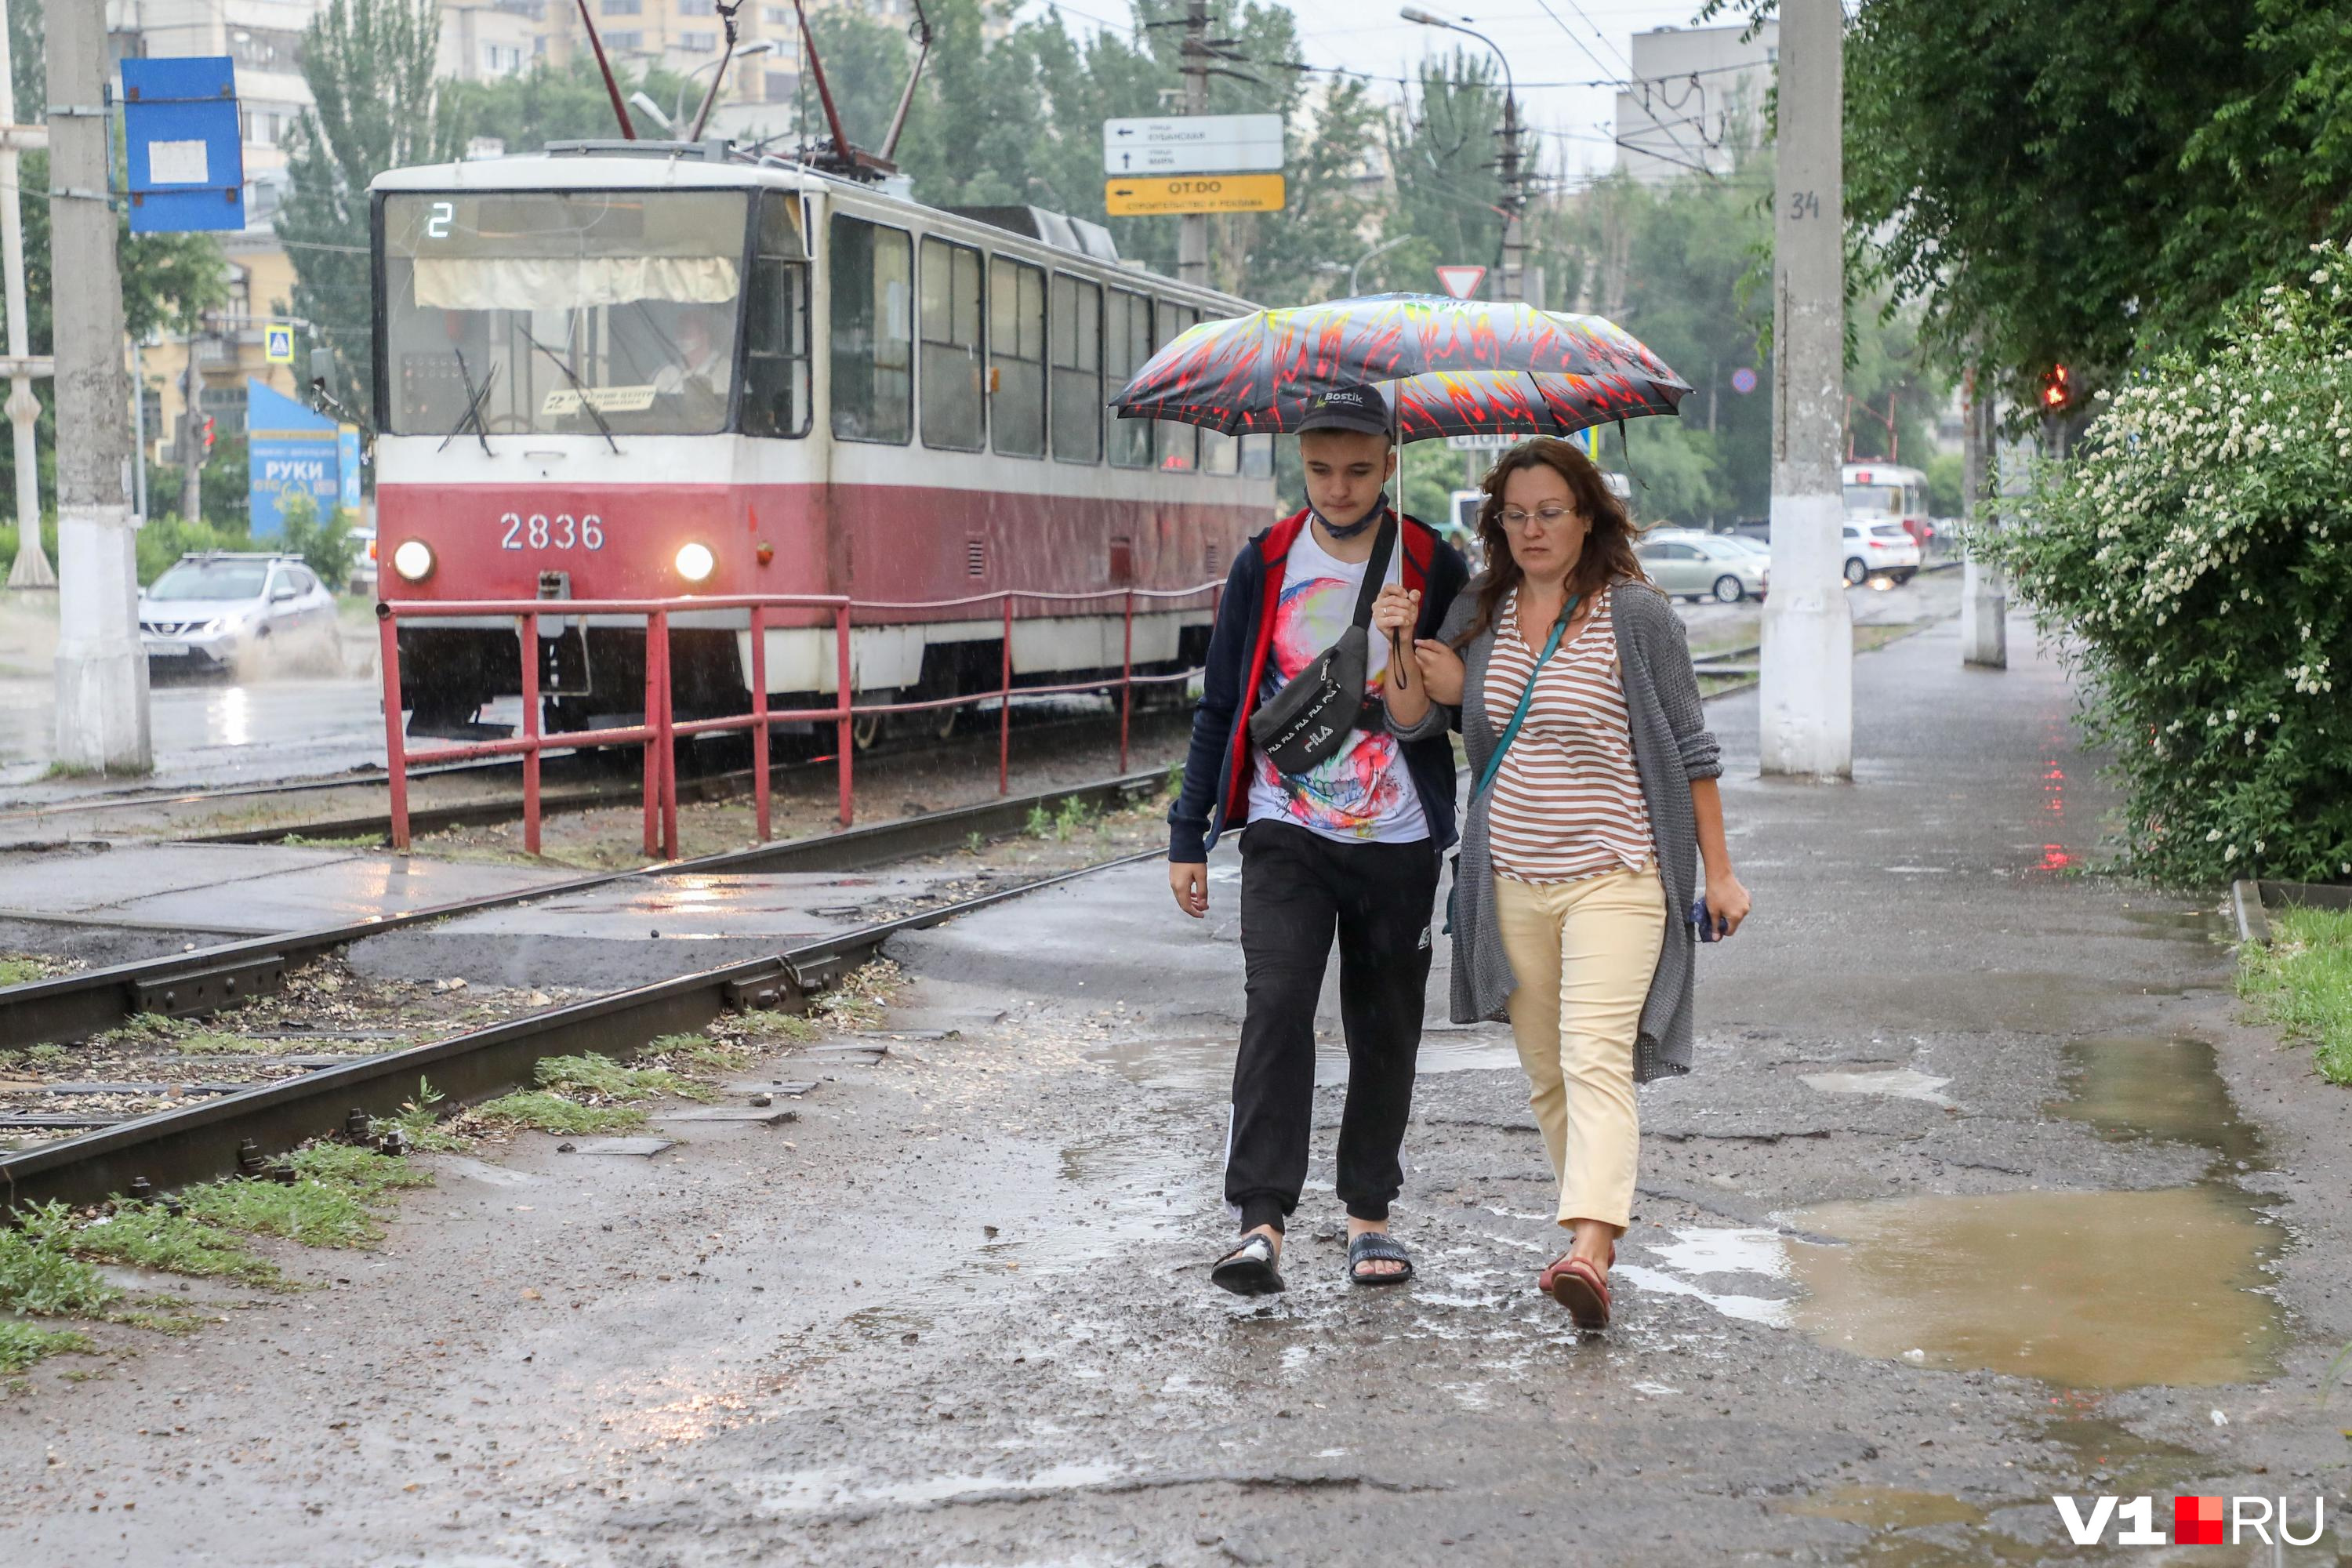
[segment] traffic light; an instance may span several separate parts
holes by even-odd
[[[2045,413],[2054,414],[2063,411],[2072,401],[2071,374],[2063,363],[2053,365],[2042,379],[2041,401]]]
[[[215,438],[215,416],[205,416],[202,421],[202,448],[208,454],[214,447]]]

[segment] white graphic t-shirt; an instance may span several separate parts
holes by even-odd
[[[1399,742],[1392,734],[1355,731],[1342,749],[1302,775],[1278,773],[1262,749],[1254,748],[1248,820],[1284,821],[1333,839],[1406,843],[1429,837],[1429,828]],[[1288,554],[1258,702],[1262,706],[1339,637],[1351,623],[1369,563],[1339,562],[1319,544],[1311,523],[1299,533]],[[1388,638],[1370,632],[1367,693],[1377,692],[1389,659]],[[1391,546],[1383,584],[1401,583],[1404,546],[1401,535]]]

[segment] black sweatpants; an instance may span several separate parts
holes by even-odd
[[[1337,1152],[1336,1191],[1351,1217],[1382,1221],[1402,1186],[1401,1145],[1410,1111],[1431,953],[1431,919],[1439,868],[1433,843],[1340,842],[1288,824],[1261,820],[1248,825],[1242,838],[1241,937],[1246,969],[1246,1009],[1236,1061],[1225,1180],[1225,1199],[1241,1209],[1243,1229],[1282,1225],[1298,1200],[1307,1170],[1315,1077],[1315,1016],[1335,931],[1339,944],[1341,1011],[1350,1066]]]

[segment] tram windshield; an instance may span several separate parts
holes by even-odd
[[[748,207],[743,191],[582,191],[392,195],[383,200],[386,428],[405,435],[561,433],[708,434],[725,429],[731,398]]]

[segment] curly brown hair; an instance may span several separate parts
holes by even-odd
[[[1507,450],[1486,475],[1481,487],[1485,496],[1478,515],[1478,533],[1486,565],[1477,580],[1476,612],[1469,626],[1454,643],[1458,650],[1496,623],[1503,599],[1518,586],[1522,576],[1501,519],[1505,489],[1512,474],[1538,465],[1559,472],[1569,487],[1576,510],[1589,522],[1588,532],[1569,584],[1570,595],[1590,597],[1620,581],[1648,581],[1634,552],[1633,542],[1640,531],[1619,499],[1608,488],[1598,467],[1572,443],[1552,437],[1535,437]]]

